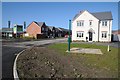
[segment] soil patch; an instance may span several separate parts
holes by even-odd
[[[108,73],[110,72],[106,69],[101,69],[93,67],[89,65],[85,65],[84,63],[85,59],[81,57],[82,58],[76,58],[77,54],[71,54],[65,53],[68,55],[62,54],[61,54],[55,50],[50,49],[46,47],[34,47],[31,49],[29,49],[22,53],[19,57],[17,61],[17,67],[18,73],[20,78],[82,78],[80,77],[87,78],[104,78],[113,77]]]

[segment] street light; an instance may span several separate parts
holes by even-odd
[[[70,52],[70,48],[71,38],[70,34],[71,30],[71,20],[69,20],[69,31],[68,42],[68,52]]]
[[[110,42],[110,35],[111,37],[110,32],[110,20],[109,23],[109,31],[108,38],[108,42]],[[108,46],[107,51],[109,52],[110,51],[110,47],[108,43]]]

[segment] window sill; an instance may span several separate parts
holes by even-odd
[[[109,27],[107,26],[101,26],[104,27]]]
[[[102,38],[100,39],[104,39],[104,40],[108,38]]]
[[[84,39],[84,37],[76,37],[79,39]]]
[[[76,26],[79,27],[85,27],[83,26]]]

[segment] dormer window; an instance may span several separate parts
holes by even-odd
[[[84,26],[84,21],[82,20],[78,21],[77,22],[77,26]]]

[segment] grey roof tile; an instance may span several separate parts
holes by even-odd
[[[37,25],[41,27],[44,23],[45,22],[36,22],[34,21]]]
[[[2,32],[13,32],[13,28],[2,28]]]
[[[110,12],[98,12],[96,13],[91,13],[91,14],[100,20],[112,20],[113,18],[112,17],[112,13]]]
[[[112,14],[109,10],[109,12],[102,12],[90,13],[98,19],[101,20],[112,20],[113,18],[112,19]],[[73,21],[78,17],[80,16],[78,15],[81,15],[83,11],[80,13],[75,15],[75,18],[74,16]]]

